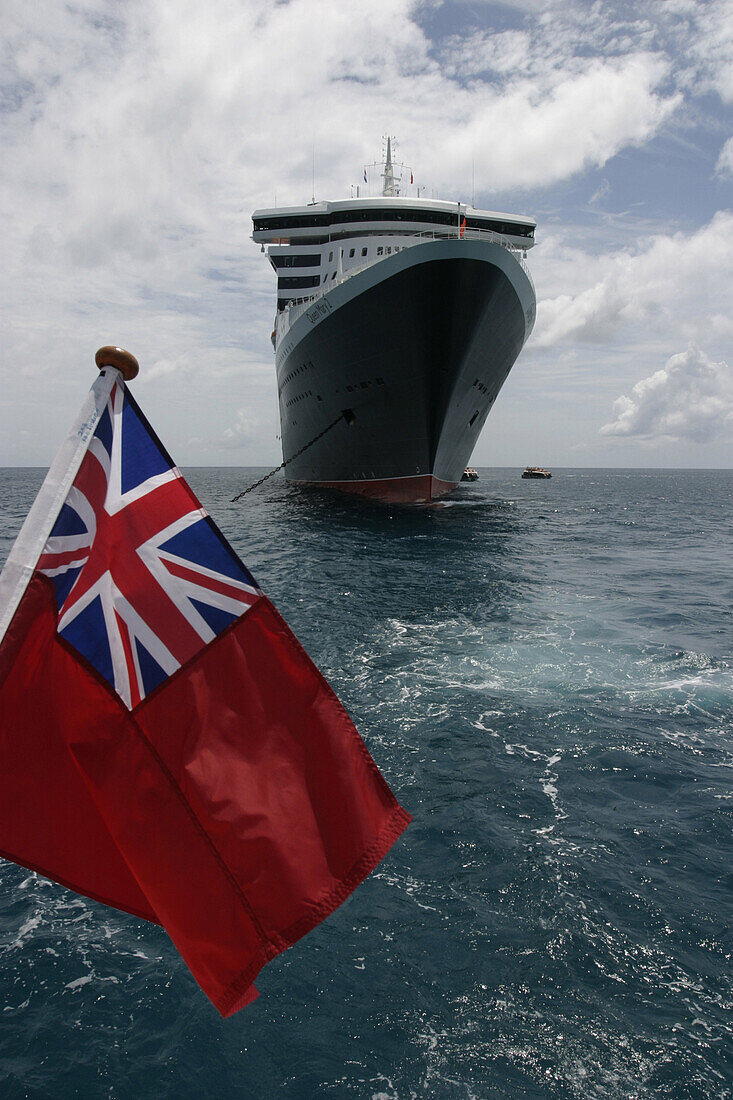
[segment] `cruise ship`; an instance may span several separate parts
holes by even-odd
[[[536,310],[535,292],[525,259],[534,242],[535,221],[527,217],[475,209],[470,204],[422,198],[401,191],[409,170],[393,161],[392,140],[387,138],[383,163],[371,166],[371,176],[380,175],[380,195],[363,197],[361,184],[350,199],[254,211],[253,239],[267,255],[277,277],[277,306],[273,333],[284,463],[289,481],[335,488],[388,501],[430,501],[449,493],[460,481],[486,419],[509,372],[533,327]]]

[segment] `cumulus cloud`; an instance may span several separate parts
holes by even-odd
[[[601,434],[609,436],[634,437],[645,440],[664,439],[708,443],[721,436],[733,432],[733,369],[724,361],[715,363],[698,347],[690,345],[686,351],[672,356],[660,370],[635,384],[630,396],[622,395],[613,403],[613,420],[600,429]]]
[[[163,286],[177,312],[191,312],[203,288],[202,269],[228,259],[232,242],[245,249],[250,209],[270,203],[276,190],[281,206],[310,198],[311,157],[315,147],[317,195],[342,196],[378,142],[387,119],[425,182],[449,198],[470,175],[472,159],[484,186],[501,189],[550,183],[603,163],[627,146],[648,141],[675,109],[680,97],[662,87],[670,72],[665,56],[636,47],[621,55],[595,56],[571,36],[547,55],[544,28],[514,38],[510,65],[496,80],[470,76],[473,53],[492,48],[492,35],[453,37],[448,52],[436,50],[405,0],[371,0],[368,7],[318,0],[274,4],[267,0],[214,0],[208,5],[181,0],[173,7],[162,2],[86,0],[72,6],[42,0],[32,9],[17,0],[7,0],[0,63],[6,108],[2,116],[4,164],[0,180],[0,206],[5,216],[5,269],[15,273],[2,297],[13,308],[39,290],[29,275],[55,276],[55,296],[71,285],[67,273],[76,272],[75,295],[141,302],[140,284]],[[267,284],[265,268],[239,263],[240,289],[256,291]]]
[[[585,287],[574,294],[563,294],[539,301],[535,341],[537,347],[550,347],[569,341],[605,342],[624,324],[643,323],[647,326],[665,327],[681,314],[691,317],[700,298],[705,301],[705,315],[729,312],[731,281],[733,277],[733,255],[729,246],[733,227],[733,212],[718,212],[709,223],[692,233],[656,234],[637,252],[624,249],[600,258],[587,257],[571,248],[567,257],[557,257],[570,269],[587,272],[590,277]]]
[[[668,75],[668,64],[663,58],[642,52],[625,58],[586,59],[562,74],[552,68],[537,76],[508,81],[499,93],[485,86],[454,96],[458,103],[467,98],[461,121],[446,119],[444,139],[435,146],[444,163],[455,166],[470,163],[471,150],[481,150],[481,171],[489,186],[497,190],[553,183],[570,177],[590,166],[600,167],[623,148],[647,142],[680,103],[680,96],[662,94],[658,89]],[[427,159],[432,175],[440,179],[445,173],[432,153]]]
[[[436,50],[404,0],[372,0],[367,8],[324,0],[293,0],[285,5],[262,0],[215,0],[207,6],[183,0],[174,6],[133,0],[125,7],[88,0],[72,8],[47,3],[47,21],[17,3],[15,21],[7,20],[4,82],[12,108],[6,117],[6,144],[14,148],[12,181],[36,207],[37,223],[76,266],[99,266],[120,249],[139,262],[156,259],[172,239],[183,248],[194,234],[199,241],[242,201],[268,202],[276,188],[280,202],[302,202],[307,196],[312,148],[316,148],[317,186],[321,192],[341,194],[378,141],[387,118],[426,183],[453,190],[475,156],[486,185],[498,190],[555,181],[605,161],[627,145],[647,141],[679,104],[679,96],[660,87],[670,74],[668,59],[637,44],[608,56],[596,56],[571,35],[547,53],[547,29],[538,25],[533,34],[453,36],[447,50]],[[480,68],[504,63],[500,78],[480,79]],[[62,216],[54,218],[47,208],[49,200]]]
[[[311,157],[316,150],[316,197],[343,198],[377,148],[386,125],[397,134],[420,182],[446,198],[467,198],[473,160],[482,188],[511,193],[517,188],[545,188],[645,145],[678,119],[682,92],[697,86],[726,91],[725,39],[719,0],[667,0],[636,15],[626,2],[573,0],[510,0],[493,31],[494,4],[467,6],[464,26],[446,6],[403,0],[370,0],[368,6],[334,0],[223,0],[166,2],[162,0],[78,0],[73,4],[4,0],[0,43],[1,127],[0,204],[4,233],[0,286],[0,335],[4,352],[0,436],[5,461],[36,462],[48,456],[15,448],[18,407],[31,402],[47,422],[37,434],[52,441],[56,410],[70,416],[96,345],[125,343],[140,357],[147,407],[155,424],[191,408],[201,420],[199,439],[225,439],[246,458],[275,459],[276,406],[269,340],[274,299],[273,274],[249,241],[253,208],[302,203],[311,196]],[[568,250],[549,254],[567,279],[544,307],[547,344],[598,337],[605,323],[610,330],[647,269],[629,253],[633,279],[625,284],[620,254],[599,262],[582,255],[574,272]],[[229,417],[252,388],[252,417],[265,426],[258,437],[243,424],[231,429]],[[601,285],[597,315],[578,282],[581,273]],[[54,403],[46,399],[47,362],[54,362]],[[639,308],[654,311],[658,299],[642,287]],[[681,45],[676,56],[663,23],[675,24]],[[692,74],[683,89],[679,74],[683,50]],[[716,303],[713,312],[724,326],[728,304]]]

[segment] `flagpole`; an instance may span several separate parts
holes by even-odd
[[[101,372],[91,388],[73,425],[54,458],[41,488],[12,547],[0,576],[0,643],[4,637],[45,546],[84,457],[114,385],[119,379],[130,380],[138,374],[139,362],[128,352],[118,347],[106,346],[96,352],[95,361]]]

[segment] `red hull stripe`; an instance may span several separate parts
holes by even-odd
[[[322,481],[314,482],[294,481],[295,484],[307,484],[319,487],[331,488],[389,502],[400,503],[414,503],[430,501],[445,495],[457,487],[458,483],[445,481],[432,475],[418,475],[410,477],[351,481]]]

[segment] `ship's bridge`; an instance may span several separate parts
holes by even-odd
[[[435,200],[410,199],[392,196],[381,196],[332,202],[325,201],[298,207],[260,209],[253,213],[253,241],[263,244],[299,244],[318,245],[347,238],[394,233],[424,236],[432,239],[443,237],[502,237],[504,243],[524,251],[533,246],[536,222],[528,217],[475,209],[464,203]]]
[[[306,206],[263,209],[253,212],[253,240],[266,251],[277,278],[277,308],[279,313],[292,305],[309,301],[332,288],[345,278],[396,252],[435,239],[463,238],[471,240],[481,239],[500,244],[513,251],[518,258],[534,245],[535,221],[527,217],[475,209],[465,203],[407,198],[392,195],[313,203]]]

